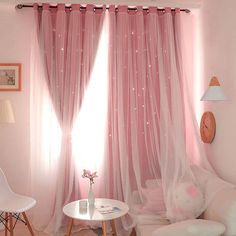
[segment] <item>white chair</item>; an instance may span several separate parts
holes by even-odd
[[[11,236],[13,236],[13,231],[18,220],[22,222],[27,226],[29,231],[32,236],[34,236],[34,234],[27,217],[25,212],[30,209],[36,204],[36,200],[32,198],[14,193],[10,187],[5,176],[3,172],[0,167],[0,213],[1,211],[0,217],[0,221],[5,227],[5,236],[7,236],[9,230]],[[21,217],[21,213],[23,217],[22,219]]]

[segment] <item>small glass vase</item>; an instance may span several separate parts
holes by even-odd
[[[88,204],[91,206],[93,206],[95,202],[95,199],[92,187],[92,183],[90,183],[90,186],[88,194]]]

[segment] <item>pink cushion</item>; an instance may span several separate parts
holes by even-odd
[[[166,211],[166,209],[163,194],[162,188],[158,187],[160,188],[144,189],[146,188],[142,189],[142,194],[144,199],[144,203],[142,209],[142,211],[146,212],[150,212],[161,213]]]
[[[200,188],[193,183],[191,182],[182,182],[177,185],[174,191],[174,196],[172,209],[169,210],[168,214],[168,218],[173,222],[180,221],[188,219],[194,219],[196,218],[203,212],[204,208],[204,198]]]

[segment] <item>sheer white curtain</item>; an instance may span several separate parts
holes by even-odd
[[[65,4],[59,4],[56,9],[51,9],[49,4],[43,4],[42,10],[35,3],[35,7],[36,20],[34,40],[32,50],[32,67],[31,114],[31,164],[33,193],[37,201],[37,205],[34,211],[34,223],[36,227],[53,235],[58,235],[64,219],[62,209],[67,202],[81,198],[83,191],[80,185],[81,172],[78,172],[76,166],[79,158],[80,164],[83,168],[83,160],[87,156],[74,156],[72,144],[72,131],[75,125],[83,101],[93,68],[102,25],[104,16],[104,8],[94,11],[94,6],[88,5],[82,12],[79,4],[72,4],[71,10],[66,10]]]
[[[211,169],[201,145],[196,121],[189,98],[188,83],[189,77],[185,75],[183,56],[183,39],[181,15],[185,14],[178,9],[174,10],[167,8],[162,12],[151,6],[147,12],[140,7],[136,11],[128,10],[127,6],[119,6],[117,11],[111,6],[109,10],[110,33],[109,76],[109,124],[107,158],[109,165],[108,173],[113,183],[110,189],[110,193],[114,198],[123,199],[132,206],[132,191],[137,190],[143,202],[141,212],[147,211],[157,214],[164,214],[166,218],[173,222],[196,217],[200,215],[205,208],[210,198],[204,199],[206,189],[200,187],[191,169],[192,164],[202,164]],[[157,179],[159,190],[155,192],[151,191],[145,195],[144,187],[147,179]],[[152,208],[148,198],[153,198],[152,193],[158,202],[162,197],[162,204],[159,209]],[[210,195],[212,196],[219,189],[215,189]],[[194,144],[197,148],[196,154],[193,149]]]
[[[66,116],[70,121],[70,125],[65,131],[61,117],[58,113],[59,108],[67,109],[68,105],[74,107],[73,100],[61,100],[58,108],[58,99],[52,98],[52,90],[48,89],[51,82],[49,78],[55,71],[54,62],[49,60],[55,56],[51,47],[52,53],[47,62],[53,70],[46,70],[49,75],[44,75],[45,65],[39,60],[41,52],[37,46],[33,46],[32,59],[32,73],[33,77],[31,99],[31,130],[32,180],[33,192],[38,203],[35,209],[35,216],[34,223],[40,229],[47,228],[47,232],[56,233],[61,224],[62,205],[67,201],[86,196],[87,188],[79,179],[83,168],[98,170],[98,177],[95,181],[95,191],[96,197],[108,197],[126,201],[132,208],[133,204],[132,191],[137,190],[143,202],[143,207],[140,211],[153,211],[144,206],[147,201],[144,190],[146,180],[155,178],[160,190],[157,199],[162,195],[163,200],[161,211],[155,211],[154,215],[162,213],[173,222],[198,216],[207,204],[199,204],[196,212],[187,212],[183,209],[185,202],[180,204],[176,199],[176,192],[186,190],[192,203],[195,197],[205,193],[205,188],[199,189],[197,181],[190,167],[192,163],[198,164],[203,163],[210,168],[200,144],[197,127],[189,98],[187,82],[189,78],[185,75],[183,67],[185,62],[182,57],[182,46],[183,40],[181,15],[187,13],[181,13],[179,9],[173,11],[168,8],[163,12],[158,11],[156,7],[150,7],[148,12],[139,7],[137,11],[129,11],[127,6],[119,6],[117,11],[113,5],[109,7],[108,18],[105,22],[109,24],[109,41],[107,42],[108,31],[103,28],[101,46],[98,50],[100,56],[94,67],[97,72],[92,73],[94,55],[97,42],[85,29],[90,29],[98,37],[99,31],[97,27],[91,29],[96,18],[93,13],[86,21],[86,11],[82,14],[78,11],[79,5],[74,5],[74,24],[82,21],[82,49],[79,54],[83,59],[72,65],[76,68],[80,68],[79,77],[75,87],[79,93],[78,98],[78,106],[70,117]],[[73,136],[71,155],[61,158],[61,147],[63,135],[69,137]],[[58,77],[63,86],[59,87],[63,95],[69,74],[59,77],[65,72],[63,68]],[[66,49],[69,56],[81,49],[81,47],[68,48],[56,46],[60,51],[59,56]],[[71,66],[69,58],[54,61],[62,66],[64,62]],[[59,43],[64,43],[71,39],[72,45],[76,45],[72,35],[65,40],[59,39]],[[64,20],[69,18],[70,14],[61,10],[60,14]],[[127,230],[131,224],[127,219],[122,220]],[[51,23],[55,25],[55,10]],[[51,27],[52,32],[56,32],[57,28]],[[45,15],[50,18],[49,10]],[[107,70],[108,65],[108,81],[106,77]],[[104,137],[104,130],[108,131]],[[193,143],[197,148],[193,149]],[[48,30],[47,24],[44,29]],[[67,23],[63,21],[65,27]],[[68,33],[64,28],[64,33]],[[57,83],[55,88],[57,92]]]

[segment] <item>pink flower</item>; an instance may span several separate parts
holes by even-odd
[[[91,173],[91,171],[84,169],[83,172],[82,177],[85,178],[89,178],[90,182],[90,184],[94,184],[94,178],[97,177],[98,177],[97,174],[97,172],[95,172]]]

